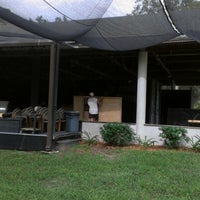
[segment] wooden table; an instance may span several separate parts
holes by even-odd
[[[200,126],[200,120],[188,120],[188,125],[196,126]]]

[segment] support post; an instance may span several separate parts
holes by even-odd
[[[155,123],[158,124],[160,123],[160,84],[158,81],[156,84],[156,110],[155,114],[156,112],[155,117]]]
[[[39,64],[40,61],[38,57],[33,63],[32,67],[31,65],[31,71],[32,69],[31,74],[32,74],[31,77],[31,96],[30,103],[31,101],[31,106],[35,106],[39,104],[39,98],[40,82],[40,68],[39,66],[40,62]]]
[[[155,124],[155,118],[156,102],[156,81],[155,79],[151,79],[150,95],[150,99],[149,110],[149,123],[151,124]]]
[[[56,118],[55,120],[57,105],[57,95],[58,85],[59,67],[59,59],[60,49],[60,45],[56,43],[55,43],[51,45],[50,54],[50,64],[49,83],[49,87],[48,106],[48,119],[47,134],[46,151],[51,151],[52,149],[52,145],[53,133],[55,132],[55,128]]]
[[[148,52],[144,50],[142,50],[139,52],[138,65],[138,71],[137,90],[137,102],[136,121],[136,134],[140,136],[140,135],[144,134],[144,126],[146,118],[146,100],[147,74],[148,53]]]

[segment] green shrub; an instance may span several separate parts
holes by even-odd
[[[111,145],[119,146],[123,146],[128,144],[133,140],[135,139],[135,133],[129,126],[125,124],[119,123],[115,122],[117,123],[107,123],[103,125],[104,126],[100,128],[100,133],[104,141],[110,144]]]
[[[164,126],[166,127],[161,127],[158,129],[162,132],[159,135],[160,137],[164,139],[164,143],[167,147],[172,148],[176,148],[180,146],[181,141],[183,141],[183,140],[187,142],[188,142],[188,138],[189,139],[186,134],[187,134],[187,130],[183,128],[179,127],[172,127]]]
[[[198,135],[195,136],[190,139],[190,141],[191,145],[194,150],[199,152],[200,150],[200,136]]]
[[[141,139],[139,136],[138,140],[137,138],[139,145],[141,145],[145,148],[154,146],[157,141],[153,138],[149,138],[148,140],[146,135],[144,139]]]
[[[98,141],[98,135],[96,135],[92,136],[89,132],[85,131],[82,133],[82,137],[83,141],[89,145],[96,144]]]

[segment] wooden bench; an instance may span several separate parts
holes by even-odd
[[[200,126],[200,120],[188,120],[188,125],[196,126]]]
[[[37,133],[41,133],[41,130],[37,128],[27,127],[23,128],[21,128],[21,132],[24,133],[33,133],[31,134]]]

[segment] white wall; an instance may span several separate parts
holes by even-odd
[[[144,139],[146,135],[147,139],[151,139],[152,138],[157,141],[155,144],[156,145],[162,145],[163,143],[160,137],[159,136],[160,130],[159,132],[159,127],[161,127],[161,125],[148,125],[148,124],[144,126],[144,133],[136,136],[141,137],[139,138]],[[99,140],[102,141],[103,141],[100,134],[100,127],[102,127],[104,123],[83,122],[82,122],[82,132],[86,131],[87,132],[92,136],[98,135]],[[196,135],[200,135],[200,127],[185,127],[181,126],[186,129],[188,133],[187,134],[190,138],[195,136]],[[135,132],[136,130],[136,125],[134,124],[128,124]],[[190,146],[189,142],[188,144],[185,144],[185,146]],[[169,126],[168,124],[167,126]]]

